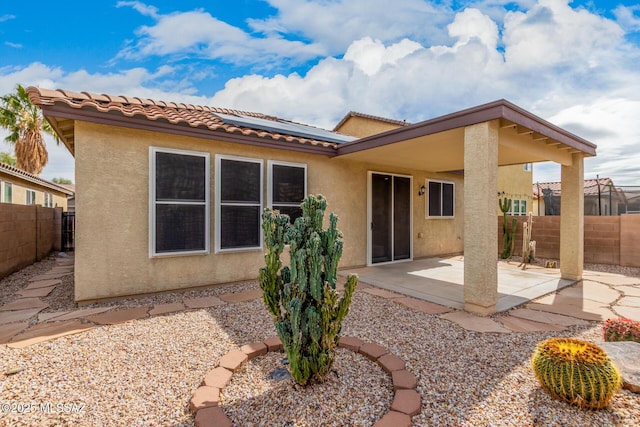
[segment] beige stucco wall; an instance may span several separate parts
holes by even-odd
[[[498,167],[498,188],[499,198],[503,199],[505,197],[511,199],[526,200],[527,206],[527,212],[531,212],[534,207],[532,189],[532,170],[526,171],[523,164],[503,166]],[[502,213],[496,200],[496,207],[498,215],[502,215]]]
[[[360,138],[381,133],[398,128],[400,125],[395,124],[384,121],[366,118],[358,116],[351,116],[338,128],[335,129],[342,133]]]
[[[12,186],[12,204],[26,205],[26,190],[28,189],[36,192],[36,199],[35,204],[43,206],[44,202],[45,192],[52,194],[53,198],[53,207],[59,207],[66,211],[67,209],[67,203],[66,194],[41,186],[31,182],[22,180],[14,176],[0,173],[0,201],[3,201],[4,193],[4,186],[8,181]]]
[[[460,175],[446,175],[351,162],[339,158],[237,144],[80,122],[76,122],[75,132],[76,180],[76,301],[160,291],[254,279],[263,263],[263,250],[213,254],[216,220],[214,216],[215,166],[214,154],[222,154],[264,159],[264,198],[266,202],[267,160],[307,163],[308,193],[321,193],[329,200],[328,210],[340,215],[339,227],[344,233],[345,247],[341,267],[365,265],[367,249],[367,171],[373,171],[413,175],[413,214],[414,258],[443,254],[461,253],[463,249],[463,181]],[[211,156],[210,186],[211,216],[210,240],[212,249],[211,254],[149,258],[149,146],[209,152]],[[418,196],[418,191],[428,177],[456,182],[456,215],[454,219],[425,219],[425,196]]]

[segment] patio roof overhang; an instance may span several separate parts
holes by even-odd
[[[337,148],[337,156],[368,163],[439,172],[449,172],[464,170],[464,130],[466,126],[496,120],[500,122],[498,162],[500,166],[506,165],[550,161],[565,165],[571,165],[573,153],[582,153],[584,157],[596,156],[596,145],[550,123],[505,100],[499,100],[494,102],[361,139],[341,145]]]

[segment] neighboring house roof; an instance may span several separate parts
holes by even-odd
[[[353,111],[348,112],[340,122],[335,126],[333,130],[335,131],[341,127],[349,118],[354,117],[358,117],[371,120],[387,123],[400,126],[406,126],[410,124],[405,121],[393,119],[372,115],[365,114]]]
[[[62,186],[49,181],[43,179],[35,175],[22,170],[10,165],[0,162],[0,174],[4,173],[38,185],[43,186],[56,191],[69,195],[73,195],[74,192]]]
[[[74,139],[73,119],[152,130],[165,131],[193,136],[225,139],[222,134],[235,135],[231,140],[235,141],[243,137],[265,139],[296,145],[330,148],[334,148],[340,143],[351,141],[356,138],[345,135],[259,113],[171,102],[157,101],[135,97],[116,96],[29,87],[27,91],[32,103],[41,107],[47,114],[47,118],[69,150],[74,153]]]
[[[584,180],[584,196],[598,196],[599,193],[598,188],[598,183],[600,187],[600,194],[605,194],[611,187],[617,194],[618,190],[614,185],[610,178],[601,178],[597,179],[588,179]],[[540,197],[544,199],[543,190],[548,189],[552,189],[552,194],[557,196],[561,195],[561,181],[557,181],[553,182],[533,183],[533,198],[536,199]],[[540,192],[537,192],[539,188]]]
[[[363,162],[376,162],[383,157],[389,166],[394,162],[408,168],[424,169],[424,157],[416,154],[417,150],[433,159],[442,159],[432,152],[450,152],[453,145],[458,147],[456,154],[461,150],[465,127],[498,119],[501,129],[509,129],[516,135],[510,139],[524,141],[532,146],[509,164],[562,159],[567,160],[573,154],[580,153],[584,156],[594,156],[597,152],[594,144],[548,122],[505,100],[496,101],[411,125],[404,125],[392,130],[358,139],[335,132],[293,122],[258,113],[121,96],[103,95],[28,87],[27,91],[32,103],[38,106],[68,149],[74,154],[75,120],[222,141],[335,156],[347,155]],[[456,157],[456,161],[438,166],[430,163],[431,170],[438,172],[463,169],[461,158]],[[446,131],[456,131],[445,138],[428,138],[437,134],[443,135]],[[513,153],[518,150],[512,146],[506,152]],[[391,145],[393,152],[387,150]]]

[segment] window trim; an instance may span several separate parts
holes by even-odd
[[[267,163],[268,170],[267,173],[267,207],[273,209],[273,166],[282,166],[302,168],[304,171],[304,197],[306,197],[308,193],[308,186],[307,163],[298,163],[281,161],[273,160],[268,160]],[[297,203],[278,203],[279,206],[292,207],[299,207],[303,200]]]
[[[253,158],[219,154],[215,154],[215,216],[214,227],[215,231],[214,242],[214,254],[223,253],[242,252],[262,250],[264,241],[262,226],[262,213],[264,205],[264,160],[259,158]],[[255,163],[260,164],[260,177],[259,190],[260,198],[259,205],[243,203],[226,203],[223,205],[236,206],[259,206],[259,245],[254,247],[232,248],[221,248],[221,209],[222,205],[221,198],[221,164],[222,160],[229,160],[242,162]]]
[[[153,258],[210,254],[210,154],[206,152],[193,151],[150,146],[149,149],[149,257]],[[163,204],[198,205],[204,205],[205,209],[205,246],[204,250],[196,250],[165,252],[156,253],[156,210],[155,208],[157,203],[155,199],[156,191],[156,163],[155,161],[157,153],[166,153],[198,157],[203,157],[205,160],[205,202],[159,202]]]
[[[4,203],[9,203],[9,204],[13,203],[13,187],[11,182],[3,181],[2,195],[2,199]],[[9,190],[9,197],[7,197],[7,187]]]
[[[37,195],[35,190],[30,189],[26,189],[26,195],[25,204],[28,205],[35,205],[36,203]],[[31,201],[30,198],[30,194],[31,196]]]
[[[53,197],[52,193],[46,192],[44,192],[44,197],[43,206],[46,207],[52,208],[53,206]]]
[[[456,195],[456,186],[454,181],[434,179],[427,178],[425,181],[425,186],[426,190],[425,195],[425,219],[451,219],[455,218],[456,212],[456,205],[455,201]],[[433,216],[429,214],[429,184],[432,182],[443,184],[450,184],[453,186],[453,190],[452,207],[453,215],[448,216],[442,215],[433,215]],[[443,205],[442,190],[441,193],[441,198],[440,202],[441,212],[443,212]]]

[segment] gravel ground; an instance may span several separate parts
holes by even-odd
[[[13,405],[13,412],[1,414],[0,425],[15,426],[193,426],[194,418],[188,407],[190,397],[209,370],[216,366],[219,358],[233,348],[274,335],[273,323],[261,300],[246,303],[231,304],[200,310],[192,310],[110,326],[102,326],[81,334],[64,337],[23,349],[0,346],[0,373],[19,366],[25,370],[10,376],[0,375],[0,403]],[[582,410],[550,398],[539,386],[530,366],[530,357],[537,343],[552,336],[574,337],[594,341],[600,339],[600,324],[595,322],[560,333],[481,334],[467,331],[453,323],[362,292],[355,292],[351,310],[343,326],[343,333],[385,346],[406,361],[408,367],[418,378],[418,391],[422,397],[422,412],[412,419],[416,426],[640,426],[640,396],[622,389],[612,400],[609,408],[598,411]],[[304,399],[293,384],[272,382],[263,378],[277,361],[265,356],[255,359],[236,374],[223,394],[223,406],[238,425],[260,425],[321,426],[348,413],[348,425],[369,425],[390,401],[389,378],[382,370],[361,356],[341,351],[336,366],[337,376],[304,391],[314,395]],[[213,295],[258,288],[255,281],[202,290],[117,301],[108,305],[130,306],[178,301],[185,297]],[[7,293],[25,286],[30,275],[44,272],[53,264],[48,259],[0,281],[1,302],[12,300]],[[56,300],[56,309],[73,308],[67,293],[62,292],[46,300]],[[264,402],[257,417],[255,405]],[[16,413],[27,408],[31,413]]]

